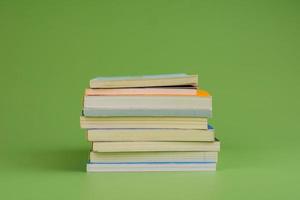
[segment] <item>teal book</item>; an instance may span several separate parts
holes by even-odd
[[[85,96],[84,99],[83,115],[86,116],[176,116],[207,117],[211,117],[212,113],[212,96],[200,96],[195,96]]]
[[[84,108],[83,111],[83,116],[90,117],[121,117],[138,116],[142,117],[146,116],[169,117],[196,117],[211,118],[212,116],[212,110],[206,109],[184,109],[186,110],[178,109],[129,109],[131,108],[125,109],[112,109],[90,108]]]

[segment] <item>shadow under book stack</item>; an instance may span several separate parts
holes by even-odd
[[[198,75],[169,74],[164,75],[121,77],[98,77],[90,81],[90,88],[86,89],[84,99],[82,116],[80,118],[81,127],[87,130],[87,138],[92,144],[89,161],[87,165],[87,171],[92,172],[137,171],[215,171],[221,143],[215,139],[214,129],[208,124],[208,120],[212,115],[212,96],[207,92],[198,88]]]

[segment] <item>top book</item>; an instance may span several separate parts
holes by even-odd
[[[90,80],[90,88],[120,88],[151,87],[174,86],[184,86],[197,87],[198,85],[198,75],[176,74],[164,74],[160,75],[156,75],[136,76],[129,76],[107,77],[98,77]]]

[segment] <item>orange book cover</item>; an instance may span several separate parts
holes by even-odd
[[[210,93],[204,90],[198,90],[197,92],[197,96],[205,97],[212,96],[209,94]]]

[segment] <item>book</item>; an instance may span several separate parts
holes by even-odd
[[[212,98],[207,92],[203,91],[199,91],[196,96],[84,96],[84,102],[83,115],[86,116],[192,116],[207,117],[211,117],[212,113]]]
[[[92,142],[92,151],[99,152],[133,152],[142,151],[140,152],[149,151],[207,151],[218,152],[220,149],[220,143],[219,141],[215,141],[213,142]]]
[[[218,158],[218,152],[107,152],[103,153],[90,151],[90,163],[117,163],[136,162],[140,163],[147,162],[203,162],[217,162]]]
[[[176,129],[172,128],[164,129],[156,129],[158,128],[150,129],[144,129],[146,128],[138,129],[118,129],[114,128],[98,129],[91,129],[87,130],[87,137],[88,141],[214,141],[215,136],[213,128],[210,126],[207,127],[209,128],[205,130],[197,129]]]
[[[88,163],[87,166],[87,172],[135,172],[156,171],[216,171],[216,163],[204,162],[193,162],[189,163],[133,163],[105,164],[96,164]]]
[[[165,86],[181,86],[188,85],[192,86],[197,87],[198,83],[198,76],[196,75],[178,74],[164,74],[160,75],[156,75],[136,76],[129,76],[107,77],[98,77],[90,80],[90,88],[117,88],[138,87],[142,87]]]
[[[111,128],[120,129],[138,129],[142,128],[146,129],[155,128],[161,129],[165,128],[178,129],[208,129],[208,119],[199,117],[90,117],[80,116],[80,124],[81,128],[90,129],[107,129]]]
[[[211,118],[212,116],[212,112],[211,110],[199,109],[168,109],[119,109],[111,109],[91,108],[84,108],[82,113],[84,116],[91,117],[108,117],[117,116],[115,117],[124,116],[122,117],[131,116],[142,116],[140,117],[149,116],[154,116],[169,117],[167,116],[174,117],[202,117]]]
[[[169,95],[174,96],[181,96],[179,95],[188,96],[193,96],[197,95],[197,89],[192,87],[191,88],[169,87],[156,87],[151,88],[125,88],[99,89],[95,89],[87,88],[85,91],[85,96],[124,96],[128,95],[132,96],[137,95],[148,95],[153,96],[158,95],[165,96]]]

